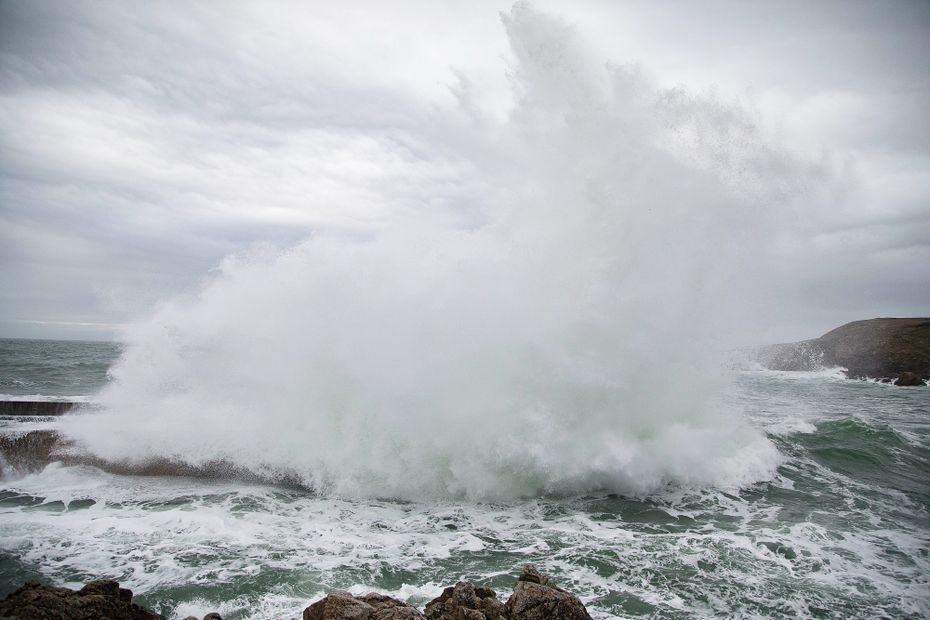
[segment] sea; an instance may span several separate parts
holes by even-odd
[[[581,598],[594,618],[930,618],[930,392],[925,388],[900,388],[874,381],[846,380],[838,368],[812,372],[777,372],[757,368],[731,370],[713,405],[736,412],[774,448],[778,461],[769,479],[733,485],[691,484],[681,479],[639,492],[566,488],[508,497],[454,493],[406,497],[349,492],[278,480],[121,475],[89,465],[53,462],[36,472],[7,471],[0,485],[0,595],[4,596],[29,579],[73,587],[92,579],[113,577],[136,594],[136,601],[174,619],[218,610],[226,619],[300,618],[303,608],[330,590],[382,591],[420,606],[460,579],[490,586],[505,600],[522,565],[530,562]],[[123,347],[114,343],[4,339],[0,343],[0,389],[3,399],[94,401],[110,382]],[[6,435],[47,428],[65,432],[102,414],[89,410],[59,417],[2,418],[0,429]]]

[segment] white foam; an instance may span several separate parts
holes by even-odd
[[[353,592],[386,591],[379,584],[384,571],[411,573],[414,581],[388,588],[387,593],[421,605],[466,573],[470,579],[494,579],[530,560],[588,603],[595,618],[612,615],[599,599],[622,591],[663,609],[700,614],[704,606],[709,615],[746,615],[746,595],[803,610],[813,596],[844,596],[861,601],[874,596],[876,606],[890,601],[917,614],[930,589],[924,577],[930,571],[925,534],[908,527],[858,527],[852,523],[862,515],[919,514],[920,507],[904,507],[896,497],[868,496],[843,477],[822,480],[826,487],[855,499],[849,527],[839,531],[812,514],[810,521],[790,524],[779,519],[780,506],[719,491],[669,493],[655,498],[654,509],[706,526],[673,530],[578,509],[576,502],[537,500],[498,505],[448,502],[411,503],[323,498],[272,487],[180,478],[143,478],[110,475],[90,467],[54,466],[6,485],[7,490],[44,498],[44,506],[0,506],[0,548],[59,582],[62,575],[117,578],[140,595],[180,586],[208,588],[217,584],[243,584],[241,597],[222,600],[199,597],[174,610],[175,617],[218,611],[254,618],[298,616],[305,606],[331,589],[348,589]],[[248,585],[272,569],[292,577],[268,589],[250,592]],[[672,575],[687,573],[701,570],[700,578],[666,581]],[[792,559],[764,545],[777,543],[797,554]],[[830,474],[809,462],[810,475]],[[94,500],[90,507],[75,507],[74,500]],[[875,590],[868,597],[859,589],[864,582]],[[716,566],[714,575],[703,574],[706,565]]]
[[[749,376],[760,376],[768,378],[775,378],[788,381],[813,381],[834,380],[846,380],[846,369],[842,367],[826,367],[815,370],[805,371],[787,371],[773,370],[760,366],[751,369],[741,370],[740,372]]]
[[[92,402],[93,395],[75,395],[71,396],[36,394],[0,394],[0,401],[31,402],[31,401],[46,402],[73,402],[88,403]]]

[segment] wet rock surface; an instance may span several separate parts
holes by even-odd
[[[558,587],[549,579],[541,574],[531,565],[527,565],[522,572],[512,595],[506,604],[510,620],[592,620],[579,599]]]
[[[899,374],[893,385],[900,386],[922,386],[926,384],[919,376],[914,373],[908,372],[904,372]]]
[[[92,581],[78,591],[44,585],[34,582],[27,583],[0,602],[0,618],[14,618],[22,620],[163,620],[163,616],[131,602],[133,592],[124,588],[120,588],[117,582],[109,580]]]
[[[345,592],[334,592],[306,608],[303,613],[303,620],[411,620],[425,618],[418,610],[404,602],[385,595],[373,593],[357,597]]]
[[[405,602],[383,594],[373,593],[357,596],[347,592],[333,592],[308,606],[303,612],[302,620],[591,620],[580,599],[555,585],[548,577],[539,573],[533,565],[525,565],[510,598],[503,604],[494,590],[463,581],[445,589],[441,595],[428,603],[423,612]],[[78,591],[29,582],[0,602],[0,620],[11,618],[26,620],[163,620],[164,616],[131,602],[133,593],[112,580],[92,581]],[[204,616],[202,620],[223,620],[219,613],[213,612]],[[184,620],[198,620],[193,615]]]
[[[0,435],[0,475],[8,475],[13,472],[28,473],[40,470],[53,460],[53,454],[59,443],[59,437],[56,432],[48,430],[35,430],[23,434],[9,435]]]
[[[501,602],[493,589],[462,582],[446,588],[440,596],[427,603],[423,613],[401,601],[379,594],[356,596],[343,592],[332,593],[308,607],[304,612],[303,620],[387,620],[423,618],[431,620],[590,620],[590,616],[578,598],[558,587],[547,577],[540,574],[533,565],[525,565],[512,595],[506,603]]]
[[[441,595],[427,604],[424,611],[427,620],[489,620],[496,620],[507,617],[505,605],[498,600],[494,590],[484,587],[477,587],[470,583],[464,582],[459,582],[455,586],[446,588]]]

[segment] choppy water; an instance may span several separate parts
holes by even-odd
[[[177,618],[219,609],[226,618],[296,618],[307,604],[327,590],[385,591],[421,604],[458,579],[469,579],[507,592],[520,565],[532,560],[583,599],[595,617],[912,617],[930,616],[930,391],[845,380],[836,373],[743,372],[719,399],[718,407],[736,408],[777,446],[782,461],[773,480],[737,488],[700,490],[681,485],[644,497],[625,497],[606,493],[493,502],[456,500],[408,501],[322,497],[302,489],[227,481],[113,475],[88,466],[51,465],[39,473],[2,481],[0,493],[0,594],[31,577],[72,585],[101,576],[114,577],[135,590],[141,602]],[[42,368],[42,362],[4,359],[4,386],[19,381],[58,386],[52,395],[70,394],[100,385],[114,350],[112,346],[51,343],[38,346],[74,353],[53,379],[30,378],[20,368]],[[20,425],[55,427],[59,420],[5,421],[6,433]]]
[[[0,399],[10,400],[31,399],[80,399],[96,392],[107,383],[107,371],[119,354],[120,345],[110,342],[100,342],[12,339],[0,339]]]

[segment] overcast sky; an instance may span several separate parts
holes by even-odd
[[[160,299],[195,289],[223,257],[261,243],[286,248],[322,229],[366,235],[395,218],[423,217],[473,227],[472,201],[482,192],[467,153],[450,153],[423,128],[460,113],[465,89],[476,114],[505,119],[514,102],[508,77],[514,58],[500,16],[512,2],[79,2],[0,1],[0,337],[110,338],[116,325],[147,312]],[[828,204],[802,209],[778,241],[764,299],[772,308],[759,337],[778,339],[810,338],[849,320],[879,316],[930,316],[930,2],[865,2],[560,2],[538,0],[532,5],[565,21],[604,64],[637,65],[662,85],[709,93],[750,108],[766,139],[802,159],[845,171]]]

